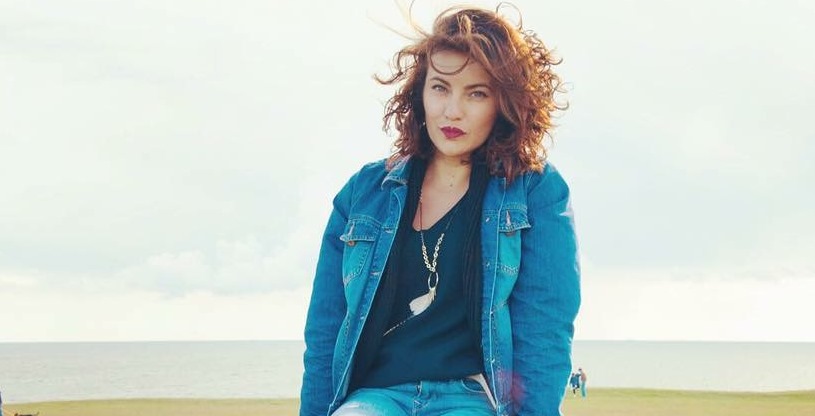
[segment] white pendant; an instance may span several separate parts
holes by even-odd
[[[436,290],[436,286],[429,288],[429,292],[416,298],[410,302],[409,306],[413,316],[417,315],[425,311],[430,305],[434,301]]]

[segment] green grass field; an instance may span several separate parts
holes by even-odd
[[[589,396],[585,399],[567,394],[563,406],[564,414],[570,416],[585,416],[592,415],[615,416],[677,416],[692,415],[715,416],[802,416],[815,415],[815,391],[775,393],[738,393],[629,389],[594,389],[589,391]]]
[[[600,415],[605,416],[676,416],[693,415],[716,416],[802,416],[815,415],[815,391],[775,393],[732,393],[631,389],[590,389],[588,398],[573,397],[569,393],[564,402],[563,411],[566,416]],[[4,408],[4,416],[12,416],[15,412],[29,414],[40,412],[40,416],[136,416],[161,415],[192,416],[235,416],[258,415],[293,416],[297,414],[299,402],[295,399],[285,400],[255,400],[138,399],[128,400],[71,401],[18,404],[7,404]]]

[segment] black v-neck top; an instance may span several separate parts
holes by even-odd
[[[420,233],[411,227],[410,221],[406,221],[407,232],[401,256],[390,261],[399,261],[395,298],[387,329],[372,365],[361,383],[360,387],[384,387],[421,380],[440,380],[457,379],[484,372],[478,342],[467,327],[467,309],[463,284],[465,237],[468,222],[467,213],[471,212],[470,205],[474,203],[469,189],[458,203],[431,227],[423,232],[429,261],[432,265],[434,249],[441,233],[446,232],[439,251],[437,269],[439,278],[434,299],[428,308],[415,315],[409,307],[410,302],[428,292],[428,277],[430,273],[422,257]]]

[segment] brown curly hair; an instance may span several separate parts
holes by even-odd
[[[560,63],[533,32],[511,24],[496,11],[474,8],[451,8],[441,13],[436,19],[431,33],[426,33],[413,24],[414,29],[420,34],[418,40],[395,53],[392,64],[393,74],[386,78],[374,77],[382,85],[398,85],[397,91],[386,104],[383,127],[387,133],[395,126],[398,136],[394,143],[394,152],[389,159],[389,167],[405,156],[417,156],[427,160],[432,154],[434,148],[424,127],[425,115],[422,100],[422,92],[433,52],[442,50],[464,53],[484,68],[491,77],[498,95],[498,117],[487,142],[473,154],[471,162],[486,163],[492,175],[503,175],[510,181],[522,173],[533,170],[541,171],[546,158],[546,150],[543,144],[544,136],[551,136],[553,112],[567,109],[568,104],[557,104],[554,95],[563,92],[561,79],[553,71],[553,66]]]

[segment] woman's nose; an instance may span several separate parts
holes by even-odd
[[[445,104],[445,109],[444,114],[446,118],[452,120],[456,120],[462,118],[463,114],[462,107],[458,98],[453,95],[451,95],[448,99]]]

